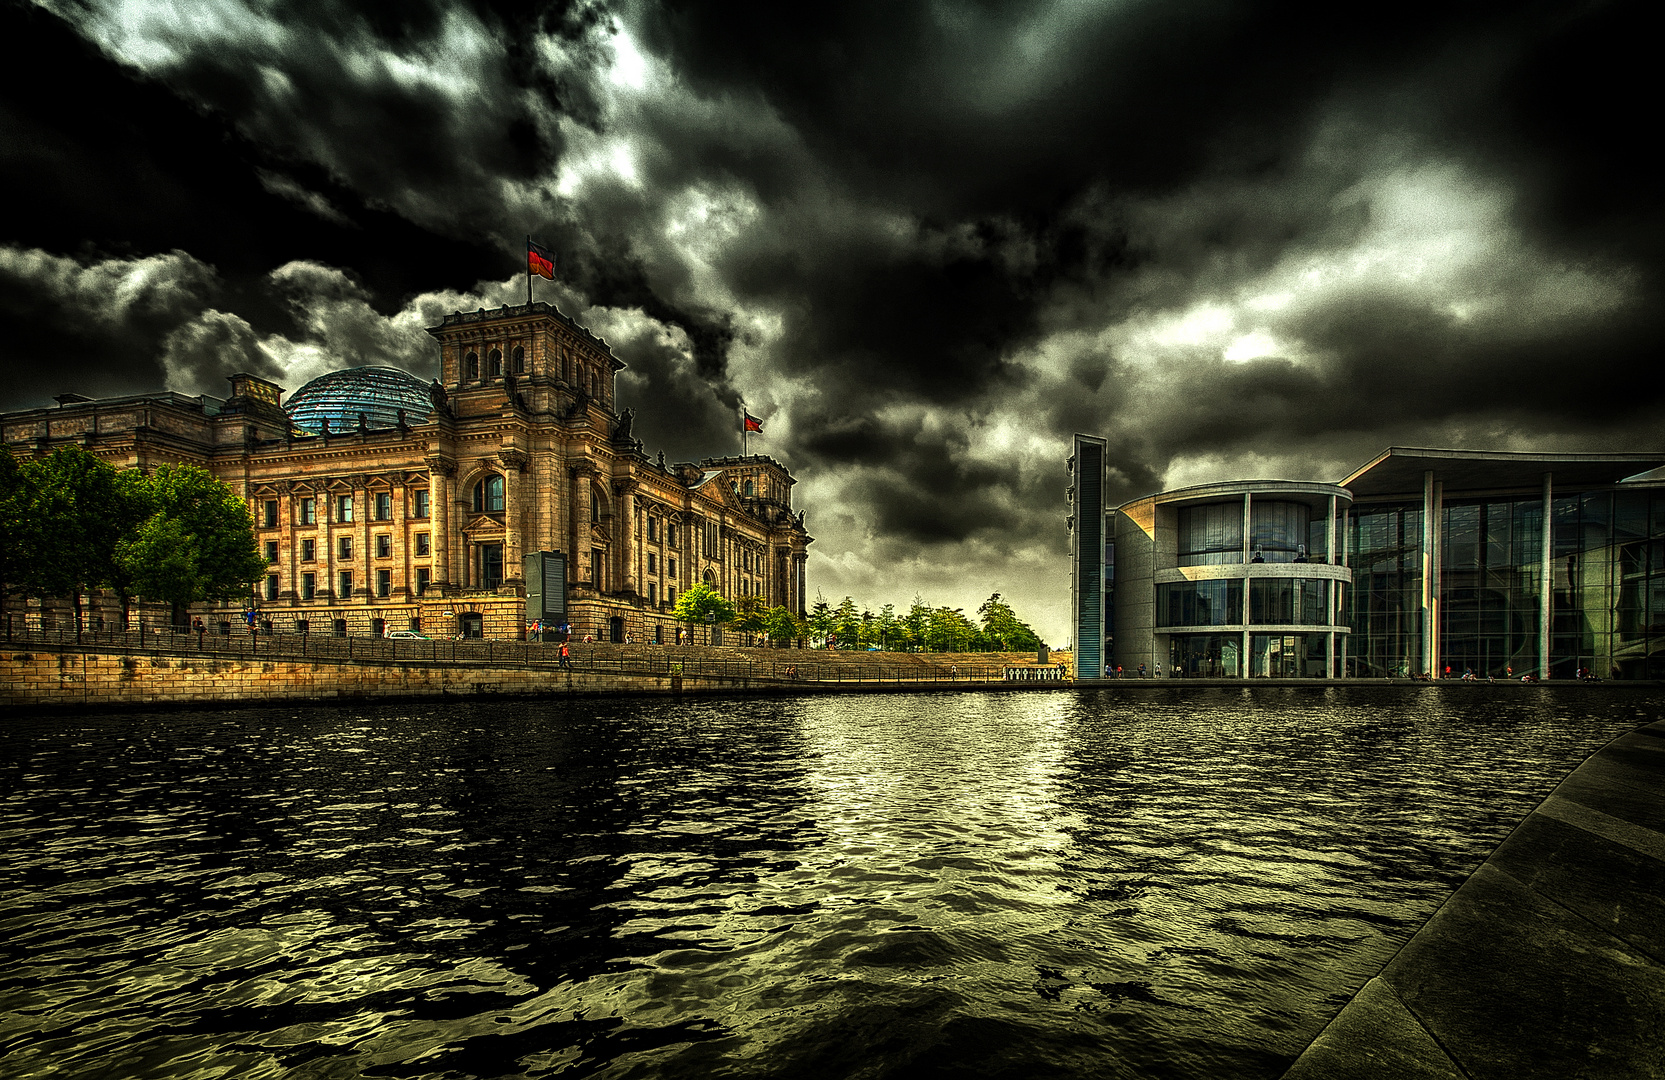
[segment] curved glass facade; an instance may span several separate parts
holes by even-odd
[[[1178,510],[1177,533],[1178,566],[1215,565],[1243,562],[1243,505],[1240,499],[1228,502],[1182,507]]]
[[[1159,584],[1157,588],[1156,626],[1161,627],[1213,626],[1241,624],[1243,617],[1242,578]]]
[[[359,429],[361,417],[366,428],[383,429],[397,427],[401,409],[408,424],[424,422],[432,408],[428,385],[416,376],[398,368],[366,366],[328,373],[309,382],[292,394],[284,408],[296,428],[314,434],[329,432],[339,433]]]
[[[1311,508],[1303,503],[1256,500],[1252,502],[1250,546],[1253,560],[1275,563],[1303,561],[1308,554],[1312,515]]]
[[[1254,578],[1250,580],[1249,622],[1255,624],[1328,626],[1328,602],[1330,582],[1325,579],[1283,578]]]

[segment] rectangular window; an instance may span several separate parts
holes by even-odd
[[[657,538],[657,520],[650,516],[647,520],[647,539],[654,542]]]
[[[267,600],[277,600],[279,595],[279,576],[275,574],[266,576],[266,582],[265,595]]]
[[[279,558],[278,541],[266,541],[264,545],[265,560],[269,565],[277,563]]]
[[[647,555],[647,573],[652,574],[657,572],[656,557],[652,552]]]
[[[381,534],[376,537],[376,556],[379,558],[387,558],[391,556],[391,542],[392,538],[390,534]]]
[[[424,596],[430,585],[431,579],[431,572],[429,568],[423,567],[416,570],[416,589],[418,596]]]
[[[669,604],[674,604],[676,599],[677,591],[676,587],[674,586],[668,586],[666,592],[666,602]]]
[[[482,588],[495,589],[503,583],[503,546],[494,544],[480,546],[480,580]]]
[[[390,492],[377,492],[375,496],[375,510],[376,520],[383,521],[391,520],[392,514],[392,497]]]
[[[316,499],[312,497],[305,497],[300,500],[300,523],[308,525],[316,524]]]
[[[656,583],[648,583],[648,598],[651,606],[657,604],[657,588]]]
[[[316,549],[316,541],[311,538],[306,538],[301,541],[301,560],[305,562],[310,562],[315,561]]]
[[[675,547],[677,543],[677,525],[673,523],[667,525],[667,542],[670,546]]]
[[[600,591],[602,585],[601,573],[603,566],[603,552],[599,549],[591,549],[591,575],[590,579],[593,587]]]
[[[708,559],[721,560],[721,554],[719,548],[719,530],[717,522],[708,520],[703,523],[703,529],[704,533],[701,553]]]
[[[337,504],[338,510],[337,521],[348,524],[354,520],[353,511],[353,495],[343,495],[338,497]]]
[[[391,571],[386,569],[377,570],[377,596],[383,598],[389,597],[391,592]]]
[[[668,560],[667,561],[667,571],[670,576],[674,578],[677,573],[677,561],[673,558]]]
[[[419,489],[414,492],[415,498],[414,516],[418,518],[429,518],[429,506],[430,492],[426,489]]]
[[[305,635],[309,633],[310,625],[309,620],[303,619],[297,619],[295,625],[295,633]]]
[[[278,504],[277,500],[266,500],[264,503],[263,523],[265,528],[273,528],[277,526],[278,520]]]
[[[351,597],[353,590],[353,573],[350,571],[342,571],[339,575],[339,586],[337,597],[339,599],[345,600]]]
[[[301,600],[310,601],[314,600],[316,591],[316,574],[311,572],[301,574]]]
[[[350,560],[353,556],[353,541],[351,536],[341,536],[338,543],[339,558],[343,560]]]
[[[420,557],[430,556],[430,535],[426,533],[420,533],[415,536],[416,544],[416,555]]]

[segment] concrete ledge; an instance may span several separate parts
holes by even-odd
[[[1665,1078],[1665,721],[1615,739],[1568,776],[1296,1059],[1285,1080],[1424,1077],[1495,1078]]]

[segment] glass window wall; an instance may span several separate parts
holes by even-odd
[[[1221,634],[1174,634],[1169,639],[1169,670],[1179,677],[1224,678],[1241,678],[1241,635],[1236,633]]]
[[[1161,584],[1157,586],[1157,625],[1164,627],[1232,625],[1241,623],[1243,608],[1242,580],[1238,578],[1218,580]]]
[[[1421,632],[1421,546],[1422,514],[1420,505],[1352,506],[1346,524],[1354,581],[1352,589],[1344,590],[1344,621],[1352,628],[1347,675],[1351,677],[1409,677],[1420,660]]]
[[[1308,557],[1308,535],[1312,514],[1311,507],[1301,503],[1256,500],[1251,503],[1251,560],[1278,563],[1305,561]]]
[[[1177,558],[1179,566],[1216,565],[1242,562],[1243,534],[1243,506],[1241,500],[1225,503],[1183,507],[1178,512]]]
[[[1257,578],[1250,581],[1249,621],[1256,624],[1303,625],[1328,625],[1328,598],[1329,582],[1324,579],[1282,578]]]

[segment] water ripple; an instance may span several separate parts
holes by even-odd
[[[9,718],[0,740],[0,1045],[9,1077],[1074,1077],[1273,1077],[1563,774],[1608,738],[1661,715],[1660,698],[1610,690],[1488,696],[1435,689],[1151,690],[1137,693],[885,696],[758,702],[607,701]]]

